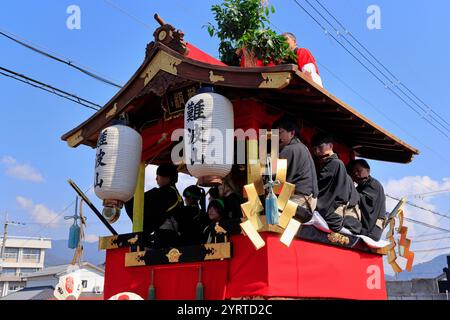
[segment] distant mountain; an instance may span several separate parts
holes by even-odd
[[[384,279],[391,281],[404,281],[413,279],[434,278],[438,276],[443,273],[443,268],[447,266],[447,258],[448,254],[444,254],[439,256],[438,256],[431,260],[420,264],[414,265],[411,272],[403,271],[397,276],[392,276],[386,275]]]
[[[69,241],[65,240],[52,240],[52,248],[45,251],[45,259],[44,263],[45,267],[53,266],[71,263],[74,253],[74,249],[69,249],[67,245]],[[89,243],[85,242],[84,244],[83,261],[88,262],[95,265],[99,265],[105,263],[105,250],[99,251],[98,248],[98,242],[93,243]]]

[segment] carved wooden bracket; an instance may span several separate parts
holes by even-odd
[[[183,38],[185,34],[180,30],[175,29],[172,25],[165,23],[159,15],[155,13],[154,17],[156,21],[160,24],[160,27],[156,29],[153,35],[156,42],[160,42],[172,49],[184,55],[187,55],[188,50],[186,46],[186,43]]]

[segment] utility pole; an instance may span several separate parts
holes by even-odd
[[[25,225],[25,223],[17,222],[8,220],[8,214],[6,214],[6,216],[4,226],[3,239],[2,244],[0,258],[1,256],[0,263],[0,274],[2,273],[3,269],[4,255],[6,244],[7,237],[8,231],[8,226],[11,225],[19,226],[20,225]]]

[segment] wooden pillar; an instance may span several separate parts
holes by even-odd
[[[133,210],[133,232],[143,232],[144,208],[144,197],[145,175],[145,166],[146,168],[145,162],[141,162],[139,167],[139,171],[137,181],[134,197]]]

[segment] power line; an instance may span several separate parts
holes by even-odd
[[[434,211],[420,206],[414,203],[407,201],[405,203],[413,207],[415,207],[422,210],[426,211],[439,216],[450,219],[450,216]],[[391,196],[387,194],[386,195],[386,196],[392,199],[399,201],[401,201],[401,199]]]
[[[418,236],[413,236],[414,239],[426,237],[430,236],[443,235],[447,233],[450,233],[450,231],[448,232],[439,232],[426,234],[416,235]]]
[[[449,135],[436,126],[434,123],[425,117],[414,107],[410,104],[402,97],[387,84],[377,75],[368,67],[352,52],[320,23],[311,13],[296,0],[293,1],[312,19],[321,27],[323,31],[331,37],[348,53],[356,60],[370,73],[387,89],[391,92],[401,100],[412,110],[416,113],[423,119],[427,122],[442,134],[448,139]],[[450,128],[445,130],[450,131]],[[362,56],[367,59],[363,54]],[[388,81],[392,83],[389,79]]]
[[[436,194],[442,193],[446,193],[450,192],[450,189],[444,189],[440,190],[437,190],[429,192],[424,193],[412,194],[406,196],[411,196],[420,198],[430,196],[432,196]]]
[[[320,62],[316,62],[330,74],[350,90],[355,94],[361,99],[374,109],[386,119],[392,123],[398,128],[419,143],[429,150],[442,160],[449,164],[450,164],[450,161],[442,155],[433,149],[406,130],[400,126],[397,122],[392,119],[379,108],[366,98],[359,93],[352,87],[346,82],[332,71],[327,66]]]
[[[450,230],[438,227],[424,222],[413,219],[406,217],[404,217],[405,220],[414,223],[427,227],[432,229],[439,230],[446,232],[450,232]]]
[[[39,49],[31,45],[19,40],[10,33],[8,34],[0,29],[0,34],[9,39],[31,50],[49,58],[64,64],[81,72],[97,80],[102,82],[113,86],[119,89],[123,87],[109,80],[74,64],[74,61],[66,59],[65,60],[57,57],[49,53]]]
[[[32,235],[31,238],[35,237],[36,236],[42,231],[47,228],[59,218],[74,204],[75,204],[76,200],[71,202],[70,203],[56,215],[51,220],[44,224],[42,228],[41,228]],[[92,184],[91,186],[83,192],[86,193],[94,187]],[[20,245],[23,246],[31,240],[29,239],[27,239]]]
[[[121,12],[133,20],[137,22],[143,26],[148,29],[152,29],[152,27],[133,14],[130,13],[113,2],[109,0],[103,0],[112,7]]]
[[[338,23],[345,32],[348,35],[361,47],[386,71],[393,77],[395,81],[401,85],[418,100],[425,106],[430,110],[443,121],[446,125],[450,125],[447,121],[436,113],[421,99],[416,95],[405,85],[381,62],[355,37],[353,35],[331,12],[324,6],[322,4],[319,0],[315,0],[334,20]]]
[[[93,110],[98,111],[101,107],[101,106],[88,100],[79,97],[75,95],[49,85],[26,76],[0,66],[0,74],[2,75],[16,80],[27,84],[37,88],[51,93],[66,99],[84,106]]]
[[[399,91],[405,96],[409,99],[424,112],[428,114],[428,110],[425,109],[409,96],[391,80],[389,76],[388,76],[369,59],[357,48],[331,23],[330,23],[328,19],[322,15],[322,13],[315,8],[308,0],[305,0],[314,11],[319,14],[321,18],[327,22],[327,24],[331,26],[335,31],[338,36],[342,36],[341,38],[343,39],[355,50],[371,65],[393,85],[396,86]],[[448,127],[437,121],[440,126],[445,130],[450,131]],[[448,135],[445,132],[444,135]],[[431,116],[431,118],[433,118],[434,119],[435,118]],[[396,80],[395,76],[394,77]]]
[[[368,62],[380,73],[404,95],[424,112],[425,112],[425,117],[431,111],[441,119],[443,120],[445,124],[443,124],[437,120],[431,115],[430,117],[436,121],[444,130],[450,132],[449,125],[446,121],[427,105],[419,98],[408,88],[404,84],[403,86],[409,92],[417,99],[426,105],[427,109],[423,109],[425,108],[419,104],[402,90],[397,84],[401,83],[388,69],[364,46],[352,35],[351,36],[360,46],[364,48],[375,61],[393,77],[395,81],[393,81],[371,61],[342,34],[334,25],[330,23],[328,19],[321,14],[308,0],[304,0],[336,31],[336,32],[339,37],[341,35],[344,40],[349,44]],[[339,21],[317,0],[316,1],[329,15],[333,17],[334,20]],[[345,33],[350,34],[348,30],[339,22],[337,23],[344,29]],[[447,133],[443,133],[447,136],[448,138]]]
[[[414,243],[419,243],[433,241],[448,239],[450,239],[450,237],[448,236],[444,237],[442,237],[430,239],[416,240],[414,240]]]
[[[448,250],[450,249],[450,247],[443,247],[441,248],[426,249],[418,250],[414,250],[414,253],[423,252],[431,252],[435,251]]]
[[[450,161],[442,155],[414,136],[403,128],[395,121],[377,107],[370,101],[359,93],[345,81],[334,73],[331,69],[322,63],[318,61],[316,62],[322,67],[330,74],[350,90],[365,102],[379,113],[386,119],[392,123],[398,128],[419,143],[429,150],[446,163],[450,164]],[[271,22],[270,23],[273,27],[280,32],[283,32],[283,30]]]

